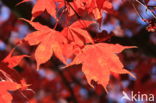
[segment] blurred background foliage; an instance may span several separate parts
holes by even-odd
[[[17,93],[13,93],[14,98],[13,103],[23,103],[28,99],[33,103],[126,103],[129,101],[121,100],[123,90],[128,93],[131,91],[152,94],[156,95],[156,55],[156,34],[155,30],[148,29],[152,25],[156,26],[156,20],[155,16],[156,12],[156,0],[151,0],[147,3],[142,0],[138,2],[134,0],[109,0],[113,3],[114,13],[103,13],[103,22],[100,28],[93,27],[91,33],[94,38],[98,32],[98,39],[108,36],[113,35],[105,42],[112,43],[118,43],[124,45],[134,45],[138,47],[137,49],[133,49],[127,50],[119,54],[120,58],[125,66],[125,68],[130,70],[135,74],[137,78],[136,80],[127,75],[123,75],[114,77],[115,75],[111,77],[109,88],[109,93],[108,95],[100,85],[96,85],[95,88],[91,88],[87,83],[84,75],[80,69],[81,65],[72,67],[65,70],[61,68],[62,63],[54,57],[51,59],[53,62],[50,61],[43,65],[41,67],[39,71],[34,70],[36,65],[35,60],[25,59],[15,68],[26,80],[29,84],[33,84],[29,87],[34,90],[35,94],[29,91],[25,91],[25,95],[29,95],[27,99]],[[32,52],[37,47],[30,47],[27,45],[16,46],[16,43],[23,38],[30,32],[33,31],[32,27],[23,22],[18,19],[21,18],[31,19],[31,11],[32,7],[36,1],[24,3],[18,6],[15,5],[22,0],[1,0],[0,3],[0,59],[2,60],[9,53],[12,48],[16,47],[16,51],[15,54],[26,54],[33,55]],[[35,21],[38,21],[42,24],[48,25],[49,27],[54,28],[55,20],[46,13],[44,13],[35,19]],[[62,26],[58,25],[56,30],[62,30]],[[138,103],[146,103],[146,101]],[[144,20],[149,21],[144,23]],[[148,10],[146,7],[149,6]]]

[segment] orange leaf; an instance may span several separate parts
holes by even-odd
[[[0,102],[3,103],[12,103],[12,99],[13,99],[11,95],[8,91],[15,91],[21,88],[21,85],[14,82],[5,81],[1,81],[0,84]]]
[[[40,64],[42,64],[46,62],[50,59],[53,54],[54,53],[56,57],[60,59],[62,62],[66,64],[66,62],[62,52],[61,46],[62,44],[67,42],[65,37],[60,33],[57,31],[56,31],[38,23],[39,22],[33,22],[26,20],[24,21],[26,21],[30,24],[36,29],[39,30],[34,32],[33,32],[27,35],[24,39],[26,41],[31,45],[38,45],[38,46],[35,52],[35,58],[37,62],[37,69],[39,69]]]
[[[32,10],[32,16],[31,20],[33,20],[42,13],[46,10],[49,14],[55,18],[56,18],[56,6],[54,0],[37,0],[37,1],[34,6]],[[24,0],[22,1],[15,5],[19,5],[26,2],[30,1],[32,0]]]
[[[88,82],[92,87],[91,80],[93,80],[97,82],[102,85],[105,89],[107,92],[107,89],[106,89],[109,82],[109,77],[111,72],[117,73],[120,74],[129,74],[133,77],[135,78],[135,76],[133,74],[126,70],[116,54],[117,53],[118,53],[125,49],[129,48],[133,48],[133,46],[122,46],[118,44],[112,44],[102,43],[98,43],[100,44],[89,45],[85,46],[80,54],[77,55],[71,64],[78,64],[82,63],[82,70],[86,76]]]
[[[30,20],[32,20],[38,16],[43,12],[46,10],[49,14],[55,18],[56,18],[56,6],[54,1],[52,0],[37,0],[37,1],[32,10],[32,19]]]
[[[46,42],[50,40],[50,35],[47,35],[49,36],[45,36],[47,37],[43,40],[42,41],[37,48],[35,52],[35,58],[37,62],[37,69],[39,69],[40,64],[42,64],[46,62],[50,59],[53,54],[53,50],[52,45],[50,42]]]
[[[1,62],[8,63],[8,67],[11,68],[15,67],[16,66],[17,66],[24,57],[29,57],[27,55],[13,56],[12,55],[14,51],[14,48],[9,54],[9,55]]]
[[[82,28],[87,28],[89,25],[93,23],[93,21],[90,21],[80,20],[73,23],[73,24],[63,29],[62,33],[69,41],[74,42],[80,46],[84,45],[84,43],[94,43],[91,37],[87,31]]]

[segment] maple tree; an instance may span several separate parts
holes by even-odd
[[[112,82],[111,77],[112,76],[121,81],[120,74],[126,74],[130,75],[134,79],[138,77],[137,73],[137,77],[129,70],[127,70],[119,57],[120,53],[126,49],[138,48],[134,45],[128,46],[121,45],[117,43],[110,43],[108,42],[112,36],[118,35],[118,33],[107,32],[103,30],[99,32],[106,21],[104,21],[104,14],[113,15],[119,19],[121,19],[113,7],[114,0],[49,0],[36,0],[32,8],[31,15],[32,15],[30,19],[21,18],[18,20],[22,23],[26,23],[35,29],[33,32],[29,32],[23,39],[17,41],[13,48],[10,52],[0,63],[0,102],[9,103],[13,101],[12,95],[21,95],[22,101],[28,101],[34,103],[38,103],[34,98],[28,97],[36,93],[33,91],[37,91],[41,87],[33,88],[34,84],[38,85],[36,79],[39,74],[36,73],[41,71],[39,70],[46,64],[51,67],[52,63],[57,61],[61,64],[61,68],[55,68],[54,71],[61,75],[53,81],[48,83],[44,82],[39,86],[43,87],[47,87],[49,90],[56,91],[49,87],[50,86],[56,88],[53,84],[57,84],[62,77],[64,83],[69,89],[69,91],[62,92],[60,91],[65,89],[58,90],[61,94],[61,96],[65,98],[69,96],[75,98],[73,91],[70,86],[68,86],[70,80],[70,76],[73,77],[72,73],[68,72],[69,71],[75,72],[82,68],[81,70],[84,74],[88,84],[93,88],[97,89],[97,84],[100,84],[104,88],[108,95],[109,94],[111,82]],[[36,47],[34,51],[27,51],[31,54],[24,53],[16,55],[12,55],[19,47],[23,47],[26,46],[29,48]],[[39,22],[37,20],[38,17],[43,17],[48,19],[49,17],[53,20],[54,24],[52,27]],[[155,22],[153,24],[152,20],[143,20],[149,23],[146,29],[153,32],[156,29]],[[39,102],[43,103],[53,103],[57,102],[48,96]],[[24,58],[30,61],[36,60],[35,66],[29,66],[29,64],[24,61]],[[31,0],[23,0],[15,5],[21,6],[25,3],[33,2]],[[24,72],[21,73],[15,68],[21,65],[25,67]],[[150,0],[146,0],[145,2],[146,6]],[[73,89],[75,91],[79,90],[79,87]],[[102,89],[97,90],[98,95]],[[77,103],[77,100],[73,100],[74,103]],[[35,74],[36,78],[32,79]],[[34,81],[33,85],[30,81]],[[97,30],[92,29],[97,27]],[[123,23],[126,27],[128,25]],[[136,87],[141,84],[138,83]],[[111,18],[105,18],[109,20]],[[64,73],[61,72],[63,69]],[[23,64],[20,62],[25,62]]]

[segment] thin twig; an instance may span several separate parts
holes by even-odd
[[[70,3],[67,3],[77,16],[80,20],[81,18],[81,17],[75,10]]]
[[[144,21],[144,17],[143,19],[142,15],[140,15],[140,14],[135,6],[133,2],[131,2],[132,5],[137,14],[140,16],[143,21]]]
[[[54,28],[55,30],[58,24],[58,20],[62,17],[64,10],[64,8],[60,15],[54,26]],[[59,11],[58,10],[58,12],[59,12]]]
[[[67,87],[71,95],[71,97],[73,101],[73,103],[78,103],[78,102],[75,95],[73,90],[71,86],[70,85],[70,84],[63,73],[59,68],[55,68],[54,70],[59,74],[66,87]]]
[[[156,16],[148,7],[138,0],[134,0],[137,2],[147,9],[152,15],[156,20]]]

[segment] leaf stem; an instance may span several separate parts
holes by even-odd
[[[56,68],[54,69],[56,73],[57,72],[60,76],[62,80],[62,81],[65,85],[69,91],[70,92],[73,103],[78,103],[78,102],[75,95],[73,90],[71,86],[70,85],[70,84],[63,73],[59,68]]]
[[[81,20],[81,17],[75,10],[69,2],[67,3],[77,16],[79,20],[80,18]]]

